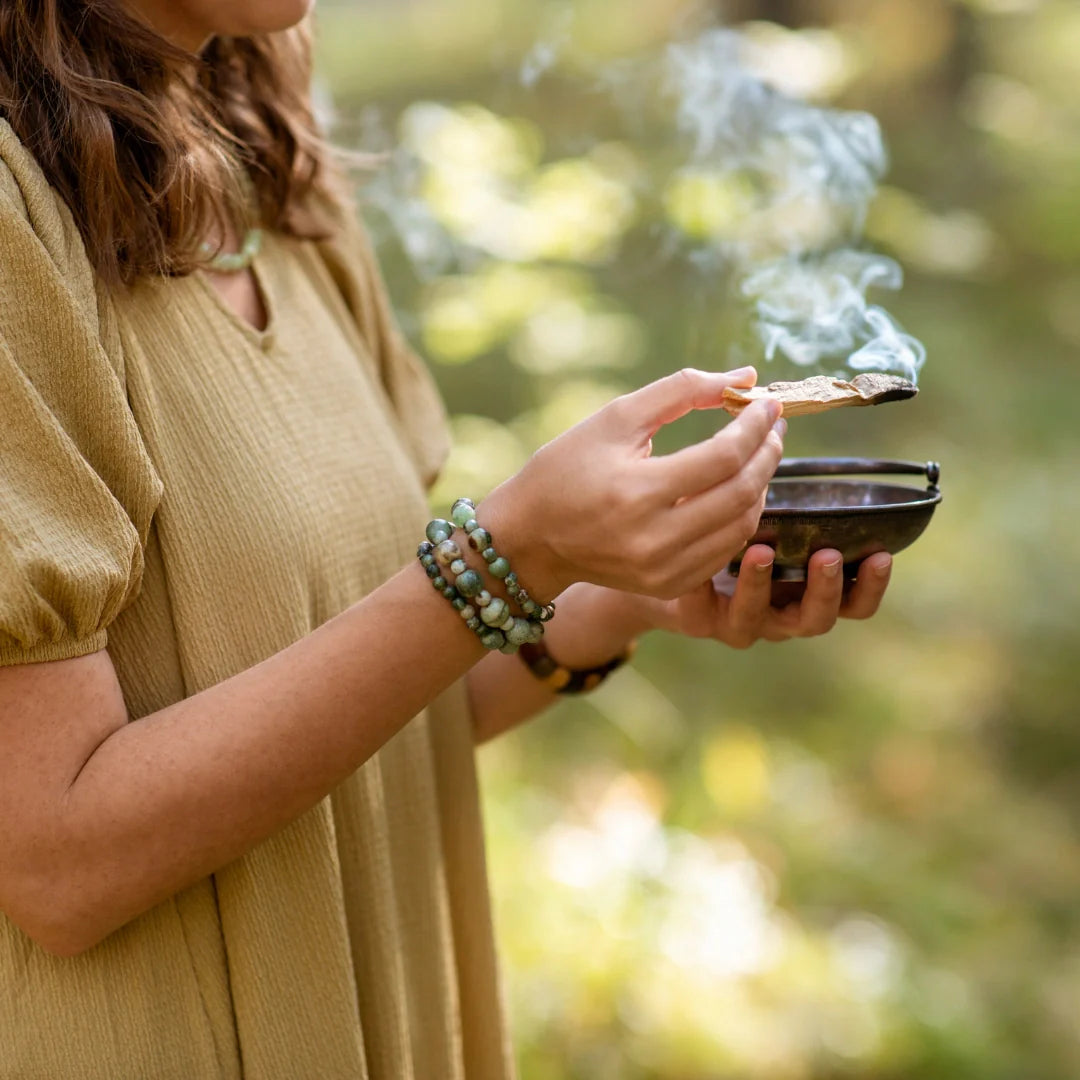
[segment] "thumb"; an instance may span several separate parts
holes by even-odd
[[[618,399],[613,404],[628,428],[651,437],[659,427],[672,422],[692,411],[720,407],[724,390],[729,387],[749,388],[756,384],[757,374],[753,367],[745,367],[729,372],[708,372],[690,368],[685,368],[651,383]]]

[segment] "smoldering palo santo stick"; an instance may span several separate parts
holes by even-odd
[[[735,417],[754,401],[772,399],[782,403],[784,417],[814,414],[841,407],[874,405],[913,398],[919,392],[914,384],[901,377],[865,371],[853,377],[850,381],[828,376],[815,376],[799,381],[774,383],[749,389],[728,388],[724,391],[722,407]]]

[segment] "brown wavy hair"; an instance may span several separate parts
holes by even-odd
[[[120,0],[0,0],[0,110],[71,210],[93,267],[109,284],[129,283],[146,276],[189,273],[207,260],[200,243],[229,224],[241,230],[255,223],[296,236],[315,238],[329,234],[340,199],[335,162],[314,121],[310,97],[311,60],[309,27],[249,38],[216,37],[198,57],[178,48],[125,10]]]

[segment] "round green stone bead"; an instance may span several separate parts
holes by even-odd
[[[506,585],[506,590],[508,594],[512,597],[517,597],[521,591],[520,586],[516,585]]]
[[[456,586],[461,595],[467,597],[476,597],[483,592],[483,581],[480,575],[475,570],[467,569],[457,577]]]
[[[534,601],[530,599],[525,599],[521,606],[523,611],[526,615],[531,617],[536,615],[540,609],[538,604]]]
[[[417,553],[418,557],[423,557],[431,554],[435,545],[428,541],[424,541],[418,546]]]
[[[450,571],[457,576],[465,572],[468,568],[468,564],[462,559],[455,559],[450,565]]]
[[[462,526],[466,533],[471,533],[480,527],[475,517],[470,517]]]
[[[433,544],[439,544],[449,539],[453,532],[453,525],[449,522],[443,519],[434,519],[427,525],[426,532],[427,539]]]
[[[463,598],[462,602],[464,606],[458,609],[462,619],[467,622],[472,619],[477,617],[476,609],[471,605],[469,605]]]
[[[490,533],[479,527],[469,533],[468,540],[470,547],[479,552],[484,550],[492,545],[492,539]]]
[[[493,563],[498,557],[496,550],[492,547],[488,547],[483,550],[481,554],[486,563]]]
[[[467,601],[463,598],[456,595],[452,602],[454,609],[461,613],[467,606]]]
[[[508,611],[506,619],[499,625],[499,629],[503,630],[504,632],[508,632],[513,627],[515,616]]]
[[[448,584],[445,578],[444,579],[440,574],[432,579],[432,585],[436,590],[441,591],[446,588]]]
[[[475,602],[478,607],[485,608],[492,602],[492,596],[485,588],[475,595]]]
[[[485,625],[496,627],[500,626],[504,622],[509,611],[508,606],[505,601],[499,598],[493,598],[488,605],[483,608],[480,616]]]
[[[462,552],[458,544],[454,541],[448,539],[438,544],[434,552],[435,559],[443,566],[448,567],[454,561],[461,558]]]
[[[425,568],[432,566],[435,562],[434,556],[430,554],[425,554],[419,558],[421,563]]]
[[[443,590],[443,596],[447,599],[453,601],[457,595],[456,589],[452,585],[448,585]]]
[[[518,578],[515,572],[509,572],[504,579],[504,582],[507,588],[520,585],[519,584]]]
[[[518,653],[519,645],[508,642],[499,651],[504,654],[511,655]]]
[[[529,631],[530,635],[529,639],[530,643],[537,643],[543,638],[545,631],[542,623],[535,621],[529,621]]]
[[[506,632],[507,642],[518,646],[527,643],[531,641],[531,624],[525,618],[515,617],[511,626]]]
[[[425,571],[428,577],[432,579],[440,575],[439,567],[433,562],[425,567]]]
[[[492,650],[501,649],[506,643],[505,637],[499,630],[490,629],[481,635],[480,639],[485,648]]]
[[[481,628],[483,624],[481,623],[480,619],[474,616],[470,618],[466,621],[466,626],[471,630],[475,632]]]
[[[459,501],[454,504],[451,513],[451,519],[454,524],[459,527],[463,527],[468,521],[473,520],[474,508],[468,504]]]
[[[494,560],[488,568],[490,573],[497,579],[504,579],[510,572],[510,564],[505,558],[499,557]]]

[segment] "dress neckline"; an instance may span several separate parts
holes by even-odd
[[[266,271],[270,245],[268,234],[259,255],[253,261],[250,269],[266,315],[266,326],[260,329],[243,317],[220,293],[210,281],[204,271],[198,270],[191,275],[198,287],[209,300],[242,335],[259,349],[271,348],[277,336],[278,315],[276,302]]]

